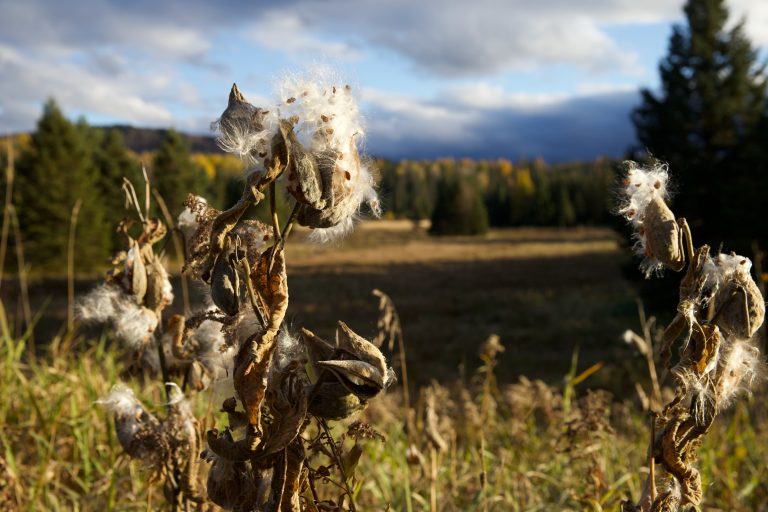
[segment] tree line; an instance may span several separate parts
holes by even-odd
[[[437,234],[469,234],[486,232],[489,227],[528,226],[551,226],[600,225],[612,222],[609,211],[619,163],[601,158],[596,161],[549,165],[540,159],[515,163],[505,159],[491,160],[442,159],[433,161],[380,161],[382,197],[387,215],[396,218],[431,219],[433,232]]]

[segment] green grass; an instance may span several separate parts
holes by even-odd
[[[429,510],[430,494],[434,491],[439,510],[542,510],[615,510],[626,495],[639,496],[643,477],[647,422],[633,400],[614,401],[605,393],[587,394],[590,378],[571,389],[527,381],[510,385],[487,385],[480,373],[474,373],[463,383],[433,386],[437,395],[438,431],[449,442],[446,452],[431,451],[425,430],[422,394],[415,395],[416,413],[407,432],[397,387],[373,403],[362,417],[387,436],[386,442],[365,441],[365,452],[356,473],[362,485],[357,498],[359,510]],[[0,377],[4,398],[0,403],[0,452],[6,464],[0,489],[0,507],[4,510],[150,510],[163,507],[162,491],[148,486],[140,464],[122,457],[109,416],[95,403],[118,380],[124,365],[103,340],[68,352],[54,342],[50,354],[33,361],[25,361],[24,342],[5,338],[0,341]],[[704,510],[761,510],[768,506],[768,488],[762,475],[768,456],[766,411],[757,398],[720,417],[701,449],[700,466],[705,489]],[[212,425],[211,405],[221,399],[206,391],[192,398],[203,429]],[[133,380],[132,386],[141,399],[162,411],[162,392],[154,380],[140,385]],[[411,443],[424,454],[424,468],[406,463],[406,451]]]

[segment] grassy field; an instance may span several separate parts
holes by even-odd
[[[386,436],[386,442],[368,441],[357,472],[361,487],[357,499],[360,510],[430,510],[431,502],[439,510],[617,510],[621,498],[638,496],[647,470],[644,464],[648,435],[647,419],[634,395],[634,380],[644,381],[640,360],[620,338],[625,328],[639,329],[635,293],[620,271],[628,259],[613,232],[603,229],[529,229],[494,231],[485,238],[431,238],[406,222],[365,224],[340,247],[317,247],[297,242],[289,245],[290,319],[293,328],[304,326],[330,337],[336,320],[345,320],[362,335],[376,332],[377,300],[370,291],[377,287],[390,295],[399,309],[405,335],[411,388],[411,407],[406,409],[399,385],[372,403],[362,417]],[[139,466],[122,456],[109,417],[95,403],[118,379],[125,366],[107,339],[54,337],[52,341],[38,334],[39,356],[33,360],[25,356],[26,340],[4,338],[0,347],[0,381],[5,397],[0,403],[0,510],[152,510],[162,505],[161,490],[150,491]],[[759,394],[718,419],[700,452],[705,510],[768,510],[768,488],[760,471],[768,458],[766,413]],[[54,288],[39,282],[33,289],[33,306],[42,307],[51,326],[66,305]],[[195,394],[194,403],[203,430],[221,422],[214,412],[223,397],[221,390]],[[131,383],[141,397],[161,410],[163,399],[157,382]],[[479,348],[491,332],[499,335],[505,349],[492,360],[478,357]],[[605,364],[588,378],[581,372],[599,362]],[[84,279],[79,285],[84,290],[92,283]],[[437,447],[435,434],[446,444]]]
[[[494,231],[485,238],[463,237],[432,238],[423,229],[411,230],[409,224],[393,223],[379,227],[378,223],[365,225],[339,248],[299,245],[293,246],[291,277],[293,318],[297,325],[306,325],[323,334],[331,334],[335,318],[343,319],[362,332],[374,333],[377,301],[369,294],[376,287],[390,295],[399,309],[408,344],[408,353],[414,378],[421,383],[453,377],[460,364],[474,366],[478,347],[491,333],[499,335],[508,348],[499,361],[498,371],[501,382],[514,382],[520,374],[549,380],[559,379],[568,371],[571,355],[578,345],[585,365],[613,355],[625,328],[637,325],[637,308],[631,287],[621,276],[621,266],[627,261],[614,233],[606,229],[523,229]],[[316,300],[327,295],[328,300]]]

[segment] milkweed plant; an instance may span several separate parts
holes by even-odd
[[[358,440],[382,438],[373,428],[357,420],[335,435],[330,423],[352,417],[392,383],[395,375],[379,348],[339,320],[334,341],[326,341],[304,327],[294,332],[284,321],[290,300],[285,245],[295,222],[311,229],[310,239],[323,243],[348,234],[364,211],[376,216],[380,213],[371,164],[360,152],[364,134],[358,103],[350,87],[324,74],[287,76],[279,85],[275,104],[255,107],[233,84],[226,109],[214,124],[221,148],[237,155],[248,165],[242,195],[238,201],[222,212],[210,206],[204,198],[190,194],[174,229],[150,215],[150,185],[147,180],[143,206],[131,182],[123,185],[134,215],[119,225],[125,248],[115,256],[105,280],[78,302],[81,321],[110,326],[123,349],[129,369],[161,377],[166,387],[166,404],[160,411],[140,402],[128,384],[118,384],[99,402],[112,413],[119,442],[129,456],[142,462],[152,481],[161,482],[171,509],[194,507],[206,511],[213,504],[230,511],[355,510],[356,482],[353,469],[361,454]],[[184,273],[204,285],[207,306],[189,316],[163,314],[174,298],[174,291],[158,249],[174,230],[185,235]],[[228,421],[202,433],[186,396],[211,387],[230,390],[220,406]],[[291,213],[282,223],[276,210],[277,187],[284,188],[294,199]],[[247,212],[268,198],[271,208],[271,226],[248,218]]]
[[[660,274],[666,269],[683,273],[679,287],[679,300],[675,317],[664,330],[659,355],[660,361],[673,377],[675,396],[658,411],[653,412],[649,455],[651,472],[642,495],[636,505],[630,501],[623,502],[622,510],[626,512],[671,511],[697,509],[702,501],[702,480],[696,465],[697,450],[719,414],[730,406],[765,376],[765,366],[754,338],[764,321],[765,302],[751,274],[752,263],[748,258],[732,253],[713,254],[707,244],[695,248],[690,228],[684,217],[676,219],[668,204],[668,168],[659,162],[644,168],[630,161],[624,182],[618,211],[632,227],[635,241],[634,250],[642,260],[640,267],[647,278]],[[673,359],[672,348],[679,345],[678,356]],[[662,470],[656,478],[655,465]]]

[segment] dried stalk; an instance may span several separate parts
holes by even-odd
[[[11,223],[11,208],[13,204],[13,189],[15,169],[14,162],[14,145],[12,140],[9,136],[7,139],[7,163],[5,169],[5,199],[4,203],[2,229],[0,233],[0,286],[2,283],[2,279],[4,275],[8,236]]]
[[[75,326],[74,320],[75,316],[74,277],[74,269],[75,263],[74,259],[75,241],[75,235],[79,212],[82,205],[82,200],[78,198],[73,207],[71,215],[67,254],[67,310],[67,328],[70,333],[74,332]]]

